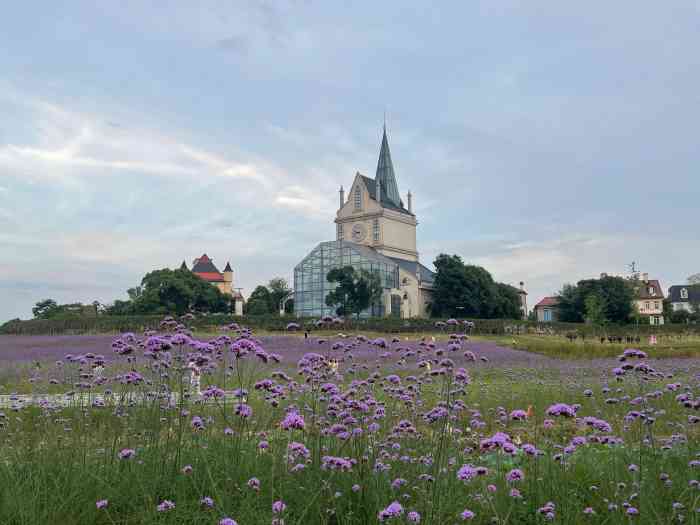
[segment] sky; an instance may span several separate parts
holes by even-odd
[[[221,269],[230,259],[236,284],[247,294],[276,275],[292,280],[293,268],[318,242],[333,239],[339,185],[351,186],[355,171],[375,175],[384,114],[400,193],[413,192],[421,261],[430,266],[437,253],[457,253],[467,262],[484,266],[499,282],[526,282],[530,305],[580,279],[627,272],[631,261],[667,288],[700,271],[699,236],[700,2],[679,0],[672,2],[592,1],[348,2],[262,1],[187,2],[14,2],[4,6],[0,27],[0,320],[31,317],[31,308],[39,299],[111,303],[152,269],[177,266],[206,252]]]

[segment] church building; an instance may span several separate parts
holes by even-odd
[[[319,243],[294,269],[294,313],[299,317],[333,315],[335,310],[324,303],[327,295],[336,285],[327,281],[326,276],[331,269],[350,265],[358,270],[363,269],[378,273],[383,289],[381,302],[364,312],[365,316],[391,316],[406,318],[428,316],[427,308],[431,301],[435,273],[420,263],[416,242],[417,219],[413,211],[412,193],[408,192],[405,205],[400,195],[392,161],[385,126],[374,180],[357,172],[346,198],[343,186],[339,192],[339,207],[335,217],[336,240]]]

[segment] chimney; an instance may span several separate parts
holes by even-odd
[[[412,194],[409,189],[407,196],[408,208],[409,213],[412,213]]]
[[[345,202],[344,195],[344,189],[342,185],[341,186],[339,192],[339,208],[342,208]]]

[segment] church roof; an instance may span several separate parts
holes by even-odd
[[[224,267],[224,272],[231,272],[233,271],[230,265],[230,262],[227,262],[225,269]]]
[[[388,209],[411,215],[412,215],[408,210],[403,207],[403,203],[400,201],[399,207],[385,197],[385,193],[382,189],[381,204],[382,206]],[[376,200],[376,184],[375,180],[370,178],[363,175],[360,175],[364,183],[367,188],[369,195],[371,199]]]
[[[375,177],[375,182],[379,180],[382,196],[382,201],[387,201],[399,208],[403,208],[400,197],[396,180],[389,146],[386,131],[386,127],[384,127],[382,142]]]

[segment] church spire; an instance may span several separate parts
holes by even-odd
[[[381,201],[389,202],[398,207],[402,207],[401,201],[395,177],[394,170],[389,147],[386,130],[386,123],[384,123],[382,141],[375,178],[381,189]]]

